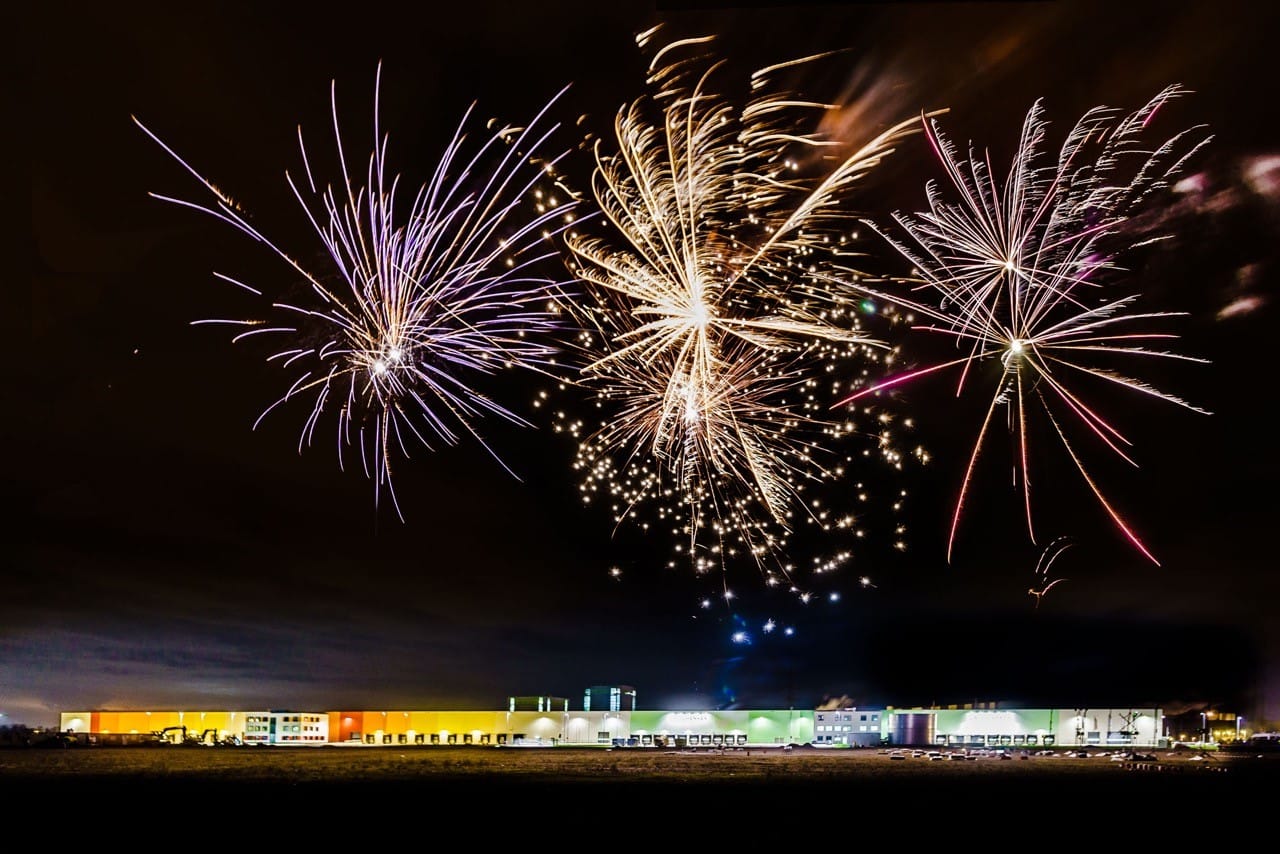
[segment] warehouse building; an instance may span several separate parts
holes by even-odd
[[[1163,743],[1163,714],[1160,708],[1056,709],[1005,708],[996,703],[942,708],[868,708],[757,710],[646,710],[634,708],[634,688],[615,693],[593,686],[584,698],[583,709],[571,709],[567,699],[554,697],[511,697],[505,710],[258,710],[230,711],[90,710],[61,712],[61,730],[119,741],[154,739],[182,742],[288,745],[394,745],[776,747],[803,744],[836,748],[875,747],[885,745],[959,748],[1102,747],[1155,747]]]

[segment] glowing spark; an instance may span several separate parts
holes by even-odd
[[[1041,600],[1046,593],[1057,584],[1068,579],[1064,578],[1058,578],[1038,590],[1033,587],[1028,590],[1029,595],[1035,597],[1037,610]]]
[[[375,481],[375,502],[385,486],[400,514],[391,480],[393,459],[415,439],[431,450],[433,440],[452,446],[468,433],[492,453],[475,423],[487,415],[524,425],[528,421],[473,386],[477,379],[511,368],[545,371],[557,349],[540,339],[561,325],[549,307],[563,282],[538,273],[539,265],[558,254],[548,241],[567,226],[559,223],[575,201],[544,204],[536,215],[523,210],[534,185],[554,174],[553,163],[539,154],[556,128],[534,129],[559,94],[524,128],[500,127],[470,154],[463,153],[469,108],[429,179],[404,210],[398,196],[400,178],[387,175],[386,142],[378,128],[379,65],[375,88],[373,148],[361,187],[352,181],[338,127],[336,84],[330,86],[335,145],[342,173],[336,188],[318,184],[299,128],[304,181],[285,178],[331,262],[328,274],[311,273],[252,225],[235,203],[135,118],[135,122],[217,198],[210,207],[155,194],[155,198],[207,213],[268,247],[303,279],[298,299],[270,301],[288,322],[229,320],[196,321],[251,327],[234,340],[258,334],[284,335],[288,342],[267,359],[298,371],[283,397],[265,409],[255,426],[276,406],[306,396],[309,403],[298,446],[310,445],[325,409],[336,410],[339,466],[345,468],[344,449],[357,446],[366,475]],[[219,277],[260,297],[260,291],[217,273]]]
[[[1190,141],[1195,128],[1181,132],[1154,148],[1143,148],[1139,138],[1159,108],[1185,91],[1175,86],[1162,91],[1142,108],[1126,117],[1104,106],[1086,112],[1069,134],[1056,163],[1045,163],[1046,124],[1039,101],[1029,111],[1007,180],[1001,185],[992,170],[989,156],[971,151],[965,160],[931,119],[927,135],[960,201],[951,203],[932,181],[927,188],[929,212],[893,215],[910,240],[901,242],[869,223],[916,268],[910,284],[936,297],[934,301],[870,287],[849,276],[851,290],[894,304],[930,321],[917,327],[949,337],[962,355],[867,386],[841,401],[848,403],[944,369],[959,368],[958,396],[970,375],[981,374],[982,364],[997,361],[1000,367],[986,375],[992,382],[991,400],[971,452],[953,514],[947,548],[949,561],[979,455],[998,409],[1005,408],[1009,432],[1014,435],[1028,532],[1033,542],[1029,418],[1041,411],[1092,492],[1122,533],[1148,558],[1158,563],[1110,504],[1086,469],[1066,428],[1074,423],[1132,465],[1133,461],[1120,447],[1131,443],[1070,382],[1086,376],[1204,413],[1201,409],[1089,359],[1153,357],[1199,362],[1204,360],[1148,348],[1149,341],[1176,337],[1143,329],[1143,324],[1183,313],[1133,310],[1139,294],[1110,295],[1120,253],[1152,241],[1148,236],[1135,237],[1129,221],[1142,203],[1171,184],[1186,162],[1210,140]],[[1090,145],[1099,149],[1089,160]]]
[[[816,510],[805,489],[844,477],[847,460],[831,447],[832,442],[866,435],[831,419],[813,376],[815,366],[887,360],[889,351],[861,328],[859,311],[838,298],[818,274],[832,265],[848,229],[838,205],[903,136],[921,129],[916,119],[890,127],[837,160],[828,153],[843,142],[796,129],[806,111],[822,112],[830,106],[767,90],[765,73],[794,65],[787,62],[755,74],[756,98],[740,110],[713,89],[711,80],[723,64],[683,55],[691,49],[703,50],[709,39],[691,39],[664,46],[650,68],[656,95],[624,105],[615,117],[615,151],[596,141],[592,190],[610,229],[606,238],[576,231],[565,238],[573,270],[585,286],[585,297],[565,305],[583,327],[581,384],[594,392],[603,417],[599,429],[582,433],[576,465],[584,474],[584,501],[607,493],[619,526],[649,503],[682,543],[676,547],[700,574],[740,556],[759,565],[782,554],[798,519],[827,528],[828,514]],[[885,460],[896,452],[887,437],[883,443]]]

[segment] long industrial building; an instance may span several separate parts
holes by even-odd
[[[568,699],[553,697],[510,697],[507,709],[462,711],[396,710],[90,710],[61,712],[61,730],[88,738],[121,743],[146,740],[195,741],[214,744],[329,745],[654,746],[690,747],[811,745],[836,747],[921,746],[957,748],[1111,747],[1164,745],[1163,713],[1160,708],[1052,709],[1006,708],[997,703],[939,708],[863,708],[759,710],[643,710],[634,708],[633,689],[605,689],[612,702],[594,703],[589,688],[582,709],[571,709]]]

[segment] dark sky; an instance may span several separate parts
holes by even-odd
[[[22,120],[9,125],[31,168],[31,293],[9,362],[20,394],[7,413],[16,542],[0,578],[0,721],[52,724],[64,708],[498,708],[513,693],[578,697],[588,684],[632,684],[643,708],[812,707],[830,697],[897,705],[998,700],[1060,706],[1207,703],[1280,718],[1280,632],[1270,529],[1277,517],[1268,323],[1274,318],[1280,160],[1272,13],[1250,3],[841,3],[727,7],[612,3],[504,4],[475,0],[446,15],[358,6],[332,18],[307,7],[266,13],[246,6],[53,4],[28,23]],[[309,233],[283,173],[297,169],[296,126],[317,146],[330,140],[329,83],[336,79],[343,115],[366,122],[379,61],[392,168],[427,169],[466,108],[520,122],[568,83],[558,111],[569,144],[644,92],[644,62],[633,35],[663,21],[674,35],[720,35],[719,51],[744,70],[839,47],[850,96],[873,93],[887,120],[945,107],[951,135],[988,145],[1002,163],[1033,100],[1042,97],[1059,133],[1095,104],[1134,109],[1171,82],[1194,90],[1174,108],[1182,125],[1207,124],[1216,137],[1192,168],[1202,186],[1196,206],[1167,210],[1173,238],[1146,253],[1135,277],[1161,310],[1185,311],[1176,348],[1212,364],[1161,366],[1146,378],[1213,412],[1208,416],[1145,401],[1119,401],[1139,468],[1101,467],[1099,480],[1161,562],[1157,566],[1123,543],[1095,501],[1046,442],[1041,536],[1029,542],[998,445],[948,564],[944,537],[975,421],[940,382],[895,400],[934,462],[891,479],[868,473],[872,490],[908,489],[906,552],[876,530],[836,575],[802,581],[820,594],[807,604],[764,588],[749,565],[731,570],[735,601],[697,608],[707,586],[685,569],[666,569],[667,545],[612,531],[609,518],[578,500],[570,443],[548,430],[493,426],[485,433],[523,479],[513,479],[473,442],[414,455],[396,471],[404,522],[373,504],[372,484],[356,470],[340,471],[329,440],[297,454],[302,409],[251,424],[282,391],[283,374],[199,319],[233,314],[240,303],[214,270],[270,290],[286,283],[288,270],[233,228],[148,197],[148,191],[208,202],[191,178],[131,122],[136,116],[246,207],[266,234],[297,246]],[[938,166],[918,137],[873,174],[865,204],[917,210]],[[1027,593],[1041,549],[1058,535],[1073,538],[1053,569],[1067,579],[1038,605]],[[508,387],[522,407],[538,386]],[[760,631],[770,617],[795,634]]]

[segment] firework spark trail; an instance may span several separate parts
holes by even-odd
[[[712,87],[712,79],[726,64],[698,51],[711,39],[672,41],[654,55],[648,80],[657,93],[622,106],[614,121],[615,151],[596,141],[592,189],[600,210],[613,229],[608,238],[573,232],[566,237],[570,266],[588,295],[570,308],[584,329],[581,384],[593,389],[608,419],[579,445],[578,467],[587,472],[587,492],[602,484],[612,493],[619,524],[643,501],[667,505],[658,516],[684,528],[690,558],[701,571],[742,548],[759,562],[783,548],[796,513],[812,513],[800,496],[806,485],[845,475],[847,459],[822,446],[852,427],[832,420],[817,398],[817,383],[803,367],[841,360],[873,360],[889,349],[861,329],[857,313],[811,273],[848,246],[850,217],[841,207],[850,190],[907,135],[920,129],[919,118],[893,125],[850,154],[845,142],[797,131],[805,115],[834,107],[769,88],[769,74],[816,56],[757,71],[750,84],[757,93],[742,110]],[[824,175],[807,176],[801,161],[820,162]]]
[[[1042,411],[1087,485],[1126,538],[1148,559],[1159,563],[1105,498],[1066,431],[1064,413],[1128,463],[1135,464],[1122,447],[1132,444],[1072,387],[1072,377],[1092,377],[1202,413],[1202,409],[1142,381],[1088,361],[1100,355],[1162,358],[1203,363],[1207,360],[1151,348],[1151,342],[1177,337],[1144,328],[1147,323],[1185,314],[1171,311],[1136,311],[1139,294],[1111,295],[1120,254],[1157,239],[1132,228],[1130,220],[1153,194],[1170,187],[1187,162],[1211,140],[1196,127],[1179,132],[1155,148],[1144,147],[1141,136],[1160,109],[1187,90],[1171,85],[1129,116],[1104,106],[1089,110],[1070,131],[1054,163],[1044,163],[1047,126],[1040,101],[1028,112],[1007,179],[999,184],[988,154],[970,150],[965,159],[930,118],[926,134],[959,200],[951,203],[934,181],[926,186],[929,211],[911,215],[895,212],[893,219],[910,240],[897,239],[871,221],[867,223],[915,267],[905,295],[849,277],[848,286],[927,319],[920,329],[950,337],[964,355],[875,383],[840,401],[848,403],[944,369],[959,368],[956,397],[981,363],[999,363],[990,404],[971,452],[951,522],[947,550],[948,562],[979,455],[999,407],[1007,407],[1008,428],[1016,435],[1026,526],[1034,543],[1027,420]]]
[[[1028,590],[1028,594],[1035,598],[1037,610],[1044,597],[1054,586],[1069,579],[1060,577],[1052,580],[1049,577],[1049,570],[1058,557],[1068,548],[1074,544],[1068,537],[1059,537],[1048,545],[1043,551],[1037,563],[1035,570],[1040,586],[1033,586]]]
[[[571,223],[576,200],[568,193],[562,202],[535,187],[554,181],[554,166],[563,154],[549,158],[540,154],[559,125],[538,126],[563,89],[525,127],[501,126],[467,154],[467,132],[475,105],[467,110],[428,181],[417,190],[402,221],[398,216],[400,176],[387,176],[387,138],[378,128],[381,65],[375,78],[374,145],[361,186],[353,182],[340,132],[335,83],[330,85],[333,129],[342,182],[320,189],[299,127],[298,140],[305,176],[303,187],[286,171],[287,182],[333,266],[331,275],[313,274],[248,222],[238,205],[134,117],[139,127],[213,194],[218,202],[210,206],[152,193],[158,199],[209,214],[268,247],[306,281],[309,302],[270,302],[290,322],[214,319],[194,322],[248,327],[232,340],[263,334],[287,335],[289,343],[266,359],[300,372],[282,397],[267,407],[254,423],[255,429],[270,411],[295,398],[310,394],[311,408],[299,436],[299,451],[311,444],[324,411],[336,405],[339,465],[345,469],[345,449],[357,445],[365,475],[374,480],[376,503],[385,489],[403,520],[392,482],[393,463],[415,440],[431,451],[434,440],[452,446],[468,433],[514,475],[479,433],[476,421],[489,415],[523,426],[530,422],[472,386],[473,379],[513,368],[545,372],[555,361],[558,348],[544,337],[561,328],[554,302],[566,282],[540,273],[541,265],[559,256],[551,242]],[[263,292],[225,275],[214,275],[255,295]]]

